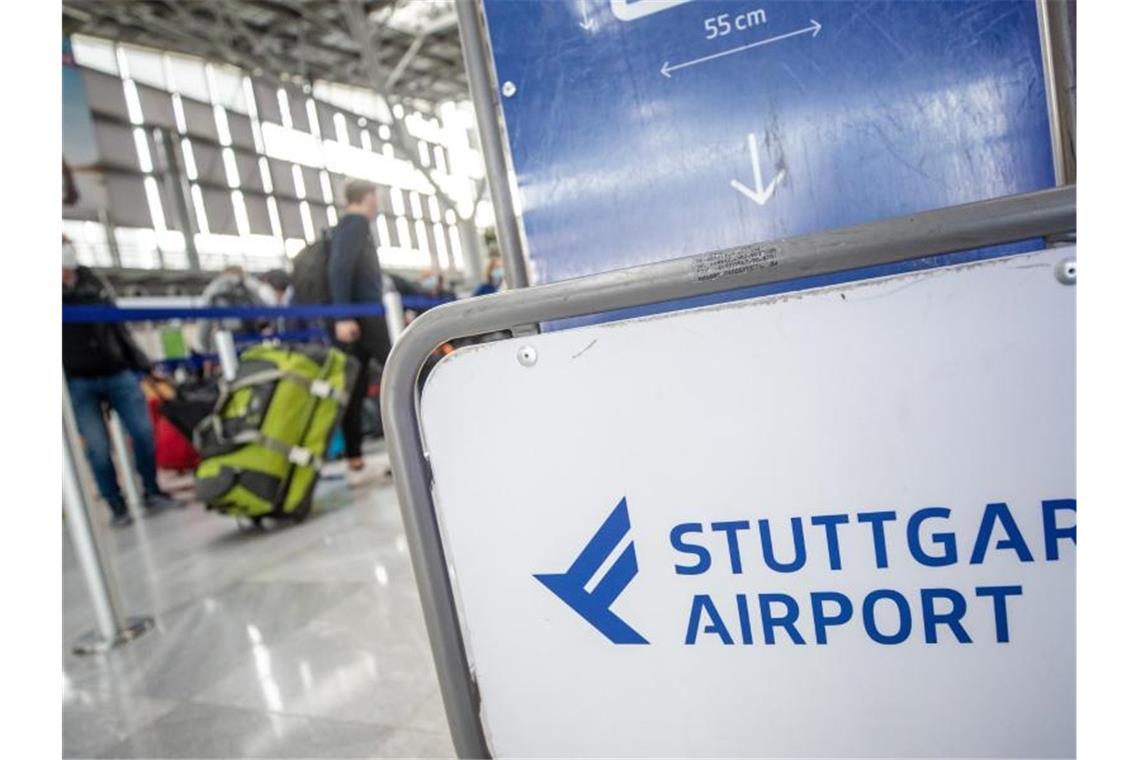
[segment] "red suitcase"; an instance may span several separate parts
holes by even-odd
[[[148,400],[148,408],[154,428],[156,453],[156,463],[159,468],[182,472],[195,469],[200,458],[190,441],[168,420],[158,410],[162,400],[156,396],[151,396]]]

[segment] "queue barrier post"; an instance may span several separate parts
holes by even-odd
[[[232,332],[225,330],[218,330],[214,335],[214,341],[224,379],[228,382],[233,381],[236,376],[238,367],[238,356]]]
[[[115,461],[120,481],[123,487],[128,508],[136,515],[140,513],[143,507],[143,500],[134,463],[134,457],[121,420],[117,413],[112,412],[108,425],[111,440],[115,456]]]
[[[394,345],[404,329],[404,309],[402,295],[394,288],[386,288],[382,296],[383,301],[386,325],[391,344]]]
[[[65,384],[63,392],[63,503],[68,527],[81,571],[87,584],[95,616],[96,628],[83,636],[73,645],[73,652],[80,654],[101,653],[139,637],[153,627],[153,619],[149,617],[128,617],[123,614],[121,601],[112,567],[100,540],[90,499],[83,486],[80,467],[82,448],[74,414]]]

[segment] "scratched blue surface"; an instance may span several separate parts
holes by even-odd
[[[540,283],[790,235],[796,235],[1052,186],[1053,167],[1035,7],[1032,0],[981,2],[690,2],[625,22],[614,16],[610,0],[484,0],[497,76],[518,88],[502,105],[529,252]],[[944,258],[749,291],[750,295],[946,263]],[[727,13],[732,32],[709,40],[705,21]],[[736,18],[762,8],[765,22],[737,30]],[[732,186],[733,179],[759,197],[783,171],[763,206]],[[748,134],[755,134],[762,182],[755,183]],[[963,255],[967,259],[1021,248],[1025,245]]]

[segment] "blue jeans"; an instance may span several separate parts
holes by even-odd
[[[125,513],[126,508],[112,461],[111,445],[101,403],[106,402],[118,415],[132,442],[136,467],[148,494],[159,492],[156,474],[154,434],[145,399],[135,374],[129,371],[123,371],[113,375],[87,378],[71,378],[67,382],[80,435],[83,437],[87,456],[93,471],[100,493],[115,514]]]

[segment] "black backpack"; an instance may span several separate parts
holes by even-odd
[[[293,286],[293,303],[301,305],[309,305],[330,304],[331,296],[328,281],[328,266],[330,242],[330,233],[324,229],[316,241],[305,247],[293,260],[292,282]]]
[[[253,307],[262,305],[261,301],[247,286],[245,276],[226,275],[224,288],[213,293],[209,298],[207,305],[211,307]],[[266,320],[259,318],[251,319],[224,319],[216,324],[234,332],[253,333],[259,332],[265,325]]]

